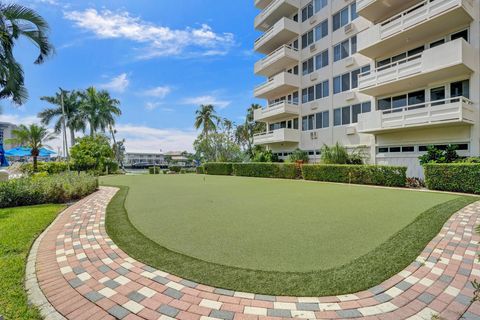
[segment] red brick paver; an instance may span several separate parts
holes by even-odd
[[[67,209],[46,233],[39,246],[36,263],[36,273],[39,285],[47,299],[58,312],[68,319],[229,319],[279,319],[292,318],[315,319],[431,319],[434,315],[442,319],[480,319],[480,303],[470,303],[474,290],[470,282],[480,277],[480,263],[476,257],[480,239],[473,228],[480,223],[480,202],[471,205],[454,214],[416,260],[403,271],[374,288],[354,294],[330,297],[285,297],[267,296],[220,289],[195,283],[150,267],[131,258],[114,244],[105,231],[105,208],[118,189],[102,187],[99,191]]]

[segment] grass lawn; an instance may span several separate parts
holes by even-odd
[[[60,205],[44,205],[40,206],[26,207],[8,209],[0,209],[0,315],[3,315],[5,319],[41,319],[39,312],[34,308],[28,305],[26,293],[24,289],[25,266],[30,247],[37,236],[54,220],[57,215],[64,207]]]
[[[340,294],[364,289],[377,284],[407,266],[437,233],[450,215],[478,198],[444,194],[298,181],[197,175],[147,176],[108,177],[103,179],[102,184],[127,186],[110,205],[107,217],[107,232],[131,255],[151,265],[191,280],[226,288],[272,294],[309,295]]]

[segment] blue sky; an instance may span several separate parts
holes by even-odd
[[[259,34],[253,29],[253,19],[257,13],[252,1],[240,0],[126,0],[104,1],[25,0],[18,2],[35,8],[51,25],[51,40],[56,48],[56,55],[40,66],[33,65],[37,50],[27,41],[20,42],[16,49],[16,55],[24,67],[26,83],[30,96],[28,103],[19,108],[2,101],[3,111],[0,119],[17,123],[36,122],[36,114],[47,105],[38,98],[45,95],[53,95],[59,86],[65,89],[82,89],[91,86],[108,89],[113,96],[121,100],[123,115],[118,120],[119,136],[127,139],[128,151],[191,150],[196,133],[193,128],[194,114],[200,104],[210,103],[215,105],[219,114],[238,123],[242,123],[246,108],[252,103],[261,101],[253,99],[253,87],[264,80],[253,75],[253,63],[260,58],[252,50],[254,40]]]

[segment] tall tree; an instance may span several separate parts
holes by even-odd
[[[85,132],[86,128],[85,122],[83,121],[81,112],[80,111],[80,97],[78,91],[63,91],[63,99],[65,115],[65,123],[70,132],[71,144],[73,145],[76,137],[75,132],[80,131]],[[38,114],[38,116],[43,124],[47,126],[55,119],[55,123],[54,127],[55,133],[59,134],[62,130],[63,116],[61,101],[62,103],[62,92],[58,92],[53,96],[49,96],[41,97],[41,100],[50,103],[56,107],[47,108]]]
[[[90,131],[90,135],[93,137],[98,130],[104,132],[108,129],[114,138],[114,133],[113,128],[115,124],[115,117],[121,115],[121,111],[119,107],[120,102],[116,99],[111,98],[109,93],[106,91],[97,91],[94,87],[90,87],[85,92],[81,93],[81,98],[80,109],[83,119],[89,123]]]
[[[217,116],[213,105],[201,105],[200,108],[196,112],[196,117],[194,125],[196,129],[202,129],[202,134],[207,140],[210,133],[217,131],[217,123],[222,119],[218,116]]]
[[[12,130],[12,135],[14,138],[8,140],[9,143],[16,144],[24,146],[31,148],[31,155],[33,158],[33,164],[34,172],[38,171],[37,170],[37,159],[40,153],[41,148],[45,147],[45,143],[54,139],[55,139],[55,135],[49,132],[45,127],[32,124],[28,126],[21,125],[16,129]]]
[[[37,13],[33,10],[18,4],[5,4],[0,2],[0,99],[11,98],[14,103],[18,104],[22,104],[26,101],[28,94],[24,84],[24,75],[22,67],[16,60],[14,56],[14,47],[16,42],[22,37],[29,39],[37,46],[40,52],[34,63],[37,64],[42,64],[48,56],[52,55],[54,51],[53,47],[50,43],[47,36],[49,29],[47,22]]]

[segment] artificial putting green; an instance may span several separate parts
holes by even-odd
[[[303,272],[338,267],[371,251],[414,220],[419,214],[436,205],[459,197],[454,195],[343,185],[281,180],[215,176],[184,175],[170,176],[131,176],[108,178],[104,182],[129,186],[129,194],[126,201],[126,207],[130,219],[134,226],[147,237],[170,250],[213,263],[255,270]]]
[[[296,296],[320,296],[353,293],[373,287],[404,269],[411,263],[439,231],[451,215],[479,198],[435,193],[309,182],[232,177],[178,175],[174,176],[120,176],[102,178],[102,184],[121,186],[107,208],[106,227],[109,236],[130,256],[151,266],[192,281],[221,288],[262,294]]]

